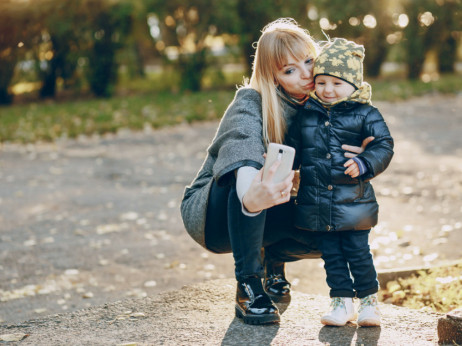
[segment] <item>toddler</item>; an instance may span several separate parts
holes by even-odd
[[[371,105],[371,86],[363,80],[364,47],[342,38],[337,38],[325,45],[314,66],[315,89],[297,118],[297,122],[289,131],[288,142],[297,149],[295,168],[300,167],[300,186],[296,200],[295,226],[313,232],[324,260],[328,286],[330,287],[331,309],[320,321],[326,325],[342,326],[357,318],[353,298],[360,298],[358,326],[380,326],[380,314],[377,299],[378,286],[377,276],[368,242],[369,232],[378,222],[378,206],[372,186],[369,181],[387,168],[393,156],[393,140],[386,124],[379,111]],[[351,159],[346,159],[340,143],[349,143],[360,146],[363,140],[371,135],[375,138],[362,153]]]

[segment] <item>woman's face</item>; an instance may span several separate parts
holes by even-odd
[[[282,88],[291,96],[297,98],[302,98],[310,92],[314,87],[313,76],[312,74],[314,62],[313,56],[309,55],[304,58],[305,59],[297,60],[291,56],[288,57],[287,62],[276,74],[277,81]]]

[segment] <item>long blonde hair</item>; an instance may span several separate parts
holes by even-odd
[[[287,62],[289,55],[298,60],[303,59],[309,54],[316,58],[319,48],[310,35],[307,30],[301,28],[294,19],[288,18],[281,18],[270,23],[263,28],[261,36],[257,43],[252,73],[250,81],[247,85],[261,93],[262,101],[263,137],[265,144],[272,142],[279,143],[283,142],[286,129],[286,125],[283,113],[283,101],[277,94],[276,86],[277,82],[276,74]]]

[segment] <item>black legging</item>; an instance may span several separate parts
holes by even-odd
[[[237,280],[253,275],[263,276],[263,271],[261,259],[261,248],[265,247],[265,254],[272,262],[289,262],[307,258],[320,258],[320,253],[317,249],[316,242],[311,232],[304,231],[293,227],[292,219],[294,210],[292,201],[263,211],[258,216],[248,217],[242,213],[241,204],[236,194],[235,183],[225,187],[220,187],[214,181],[209,196],[205,233],[206,248],[216,253],[228,253],[232,251],[235,261],[235,274]]]

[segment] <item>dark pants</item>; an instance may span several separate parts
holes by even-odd
[[[330,289],[330,297],[354,297],[363,298],[378,291],[378,287],[377,274],[374,265],[368,242],[369,230],[364,231],[315,232],[318,240],[319,249],[322,253],[322,258],[325,263],[325,268],[327,277],[326,281]]]
[[[248,276],[257,275],[261,277],[263,273],[261,254],[261,248],[265,247],[265,255],[271,262],[288,262],[306,258],[319,258],[321,254],[317,250],[316,243],[311,233],[293,227],[293,203],[290,202],[264,210],[259,215],[252,217],[247,216],[242,213],[241,204],[237,196],[234,184],[224,187],[220,187],[214,181],[209,197],[205,233],[206,247],[216,253],[222,253],[233,252],[235,263],[235,274],[238,281]]]

